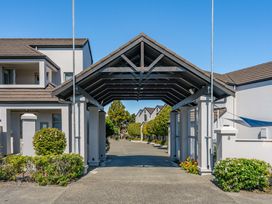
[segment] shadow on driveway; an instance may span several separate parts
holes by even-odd
[[[108,155],[107,161],[105,162],[105,166],[108,167],[174,167],[177,165],[171,161],[169,157],[165,156],[145,155],[124,155],[120,156],[114,155]]]

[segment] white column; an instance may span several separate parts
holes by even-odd
[[[23,141],[22,150],[22,154],[25,155],[31,156],[35,155],[35,152],[33,146],[33,137],[36,131],[36,123],[37,117],[35,114],[29,113],[25,113],[21,116],[22,124],[22,135]]]
[[[70,118],[69,109],[69,105],[66,106],[61,108],[61,121],[62,125],[61,123],[62,131],[64,132],[67,142],[67,147],[66,145],[65,153],[69,153],[70,138],[69,129],[70,125],[69,120],[70,120],[69,116]]]
[[[105,119],[106,113],[103,111],[99,111],[99,146],[100,160],[103,161],[106,159],[106,126]]]
[[[211,155],[210,138],[211,126],[211,122],[210,111],[211,105],[209,96],[200,96],[198,100],[198,120],[199,118],[198,125],[198,160],[197,158],[199,170],[201,175],[206,174],[210,174],[212,170]]]
[[[180,160],[181,154],[180,144],[181,135],[180,128],[181,130],[180,124],[181,126],[180,121],[180,111],[177,111],[176,114],[176,121],[175,130],[176,128],[175,133],[175,151],[176,159]]]
[[[5,155],[11,154],[11,142],[10,131],[11,127],[10,120],[10,110],[1,107],[0,110],[1,122],[0,126],[2,126],[2,130],[1,137],[3,137],[1,141],[2,141],[2,147],[0,148],[3,148],[1,152]]]
[[[88,161],[90,166],[98,166],[100,161],[99,158],[99,118],[99,109],[96,107],[89,107],[89,148],[89,152]]]
[[[39,64],[39,84],[41,87],[45,87],[46,83],[45,77],[46,75],[46,66],[45,61],[40,61]]]
[[[173,110],[170,114],[170,133],[169,144],[168,143],[169,152],[168,150],[170,158],[174,160],[176,159],[176,112],[174,111]]]
[[[189,118],[188,109],[190,108],[186,107],[182,107],[181,110],[181,122],[180,120],[181,127],[180,132],[181,130],[181,161],[185,161],[188,156],[188,144],[189,146],[188,139],[188,133],[189,135],[188,124]]]

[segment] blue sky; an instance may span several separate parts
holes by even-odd
[[[109,53],[141,32],[143,32],[198,66],[204,69],[209,69],[210,55],[210,0],[76,0],[76,37],[86,37],[90,39],[94,60],[98,60]],[[272,60],[272,28],[271,24],[272,16],[272,0],[215,0],[215,71],[223,73]],[[32,0],[2,0],[0,10],[1,15],[0,22],[1,28],[0,37],[71,37],[71,0],[46,0],[42,1]],[[132,102],[128,100],[125,104],[130,112],[136,112],[141,106],[155,106],[159,101]]]

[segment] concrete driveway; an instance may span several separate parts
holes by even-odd
[[[224,203],[244,203],[248,204],[265,203],[272,203],[272,195],[267,194],[240,192],[242,193],[225,193],[219,189],[210,181],[211,177],[203,177],[196,175],[191,175],[184,172],[173,164],[167,157],[166,150],[154,148],[152,145],[122,141],[111,141],[111,148],[108,161],[101,167],[94,169],[87,175],[78,181],[66,187],[58,187],[54,186],[40,187],[34,184],[22,184],[0,183],[0,195],[1,203],[97,203],[163,203]]]

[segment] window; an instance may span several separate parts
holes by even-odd
[[[15,69],[3,69],[3,83],[6,84],[15,84]]]
[[[64,81],[66,81],[72,79],[73,75],[73,72],[64,72]]]
[[[40,122],[40,129],[44,128],[48,128],[49,127],[49,123],[47,122]]]
[[[35,72],[34,75],[34,82],[35,84],[39,84],[39,73]]]
[[[52,115],[52,126],[53,128],[57,128],[57,129],[61,130],[62,126],[61,128],[61,114],[59,113],[55,113],[53,114]]]
[[[146,123],[147,119],[147,114],[144,114],[144,120]]]

